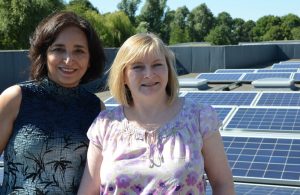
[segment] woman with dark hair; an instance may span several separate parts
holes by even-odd
[[[95,95],[86,90],[80,85],[101,77],[105,61],[104,51],[100,40],[92,26],[84,19],[71,12],[59,12],[50,15],[40,22],[31,39],[31,46],[29,52],[29,57],[31,61],[31,80],[8,88],[0,95],[0,155],[4,150],[4,179],[0,194],[73,194],[77,192],[85,164],[88,141],[86,134],[87,129],[104,106],[100,99]]]

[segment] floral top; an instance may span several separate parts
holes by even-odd
[[[8,143],[4,151],[4,178],[2,188],[0,195],[11,194],[20,194],[24,195],[41,194],[76,194],[80,183],[86,160],[86,154],[89,141],[86,136],[86,132],[100,111],[100,101],[98,97],[88,92],[80,86],[72,88],[64,88],[46,78],[40,82],[32,81],[20,84],[22,92],[22,99],[18,116],[15,121],[13,131]]]
[[[146,195],[155,194],[205,194],[204,161],[201,152],[204,140],[218,130],[221,123],[218,119],[215,111],[211,106],[198,104],[187,99],[182,98],[182,107],[180,111],[177,115],[158,130],[156,142],[150,143],[146,141],[146,130],[131,123],[126,118],[123,111],[123,106],[119,106],[111,110],[107,110],[100,113],[90,128],[87,134],[91,142],[102,149],[103,160],[100,172],[101,181],[100,194],[119,194],[123,195],[140,194]]]

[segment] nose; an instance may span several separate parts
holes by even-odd
[[[73,59],[73,57],[71,53],[67,52],[66,52],[64,57],[64,61],[67,65],[68,64],[72,63]]]
[[[144,78],[149,78],[149,79],[153,77],[154,75],[154,71],[150,68],[152,67],[148,67],[145,69]]]

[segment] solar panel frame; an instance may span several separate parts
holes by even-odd
[[[247,132],[245,131],[254,132],[264,132],[273,133],[271,132],[295,134],[300,133],[300,107],[288,107],[284,106],[280,107],[258,106],[239,106],[230,116],[226,122],[223,126],[223,131],[238,131]]]
[[[293,77],[292,77],[295,82],[300,82],[300,73],[294,73]]]
[[[296,186],[300,186],[299,177],[300,179],[300,169],[299,165],[300,157],[300,134],[293,136],[286,134],[266,134],[260,133],[256,134],[250,133],[236,134],[221,131],[224,146],[229,163],[232,170],[233,176],[235,182],[245,182],[265,184],[274,184]]]
[[[243,183],[235,182],[234,185],[236,195],[251,195],[249,194],[258,195],[288,195],[293,195],[300,194],[300,188],[298,187],[291,186],[273,185],[259,184],[247,183]],[[210,185],[208,181],[207,183],[208,183],[206,190],[206,195],[212,195],[212,190]]]
[[[253,105],[253,104],[258,96],[260,92],[254,91],[232,91],[228,92],[222,91],[187,91],[183,96],[183,97],[190,98],[197,98],[200,103],[206,103],[212,105],[212,106],[217,105],[230,105],[234,106],[245,105]],[[202,96],[200,98],[199,94],[200,95]],[[229,102],[233,102],[234,103],[229,103]]]
[[[255,102],[254,101],[253,106],[277,106],[275,107],[282,106],[300,106],[300,92],[298,91],[262,91],[259,95]]]
[[[255,80],[267,78],[292,78],[292,74],[294,73],[245,73],[243,77],[241,79],[242,82],[251,82]]]
[[[208,83],[227,83],[238,82],[242,78],[244,73],[200,73],[200,74],[196,76],[196,78],[201,79],[206,79]]]
[[[273,69],[282,68],[300,68],[300,64],[299,64],[293,63],[295,64],[274,64],[270,67]]]
[[[258,70],[256,69],[218,69],[213,73],[246,73],[255,72]]]
[[[222,122],[222,123],[221,130],[224,123],[225,124],[228,119],[233,112],[237,107],[238,106],[234,106],[218,105],[214,105],[213,107],[216,111],[218,115],[218,117]]]
[[[290,73],[295,72],[299,72],[299,68],[278,68],[274,69],[257,69],[256,73],[266,73],[271,72],[269,73],[276,72],[288,72]]]

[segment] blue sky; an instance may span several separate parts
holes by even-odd
[[[215,16],[224,11],[228,12],[232,18],[241,18],[244,20],[252,20],[256,21],[261,17],[267,15],[282,16],[292,13],[300,17],[300,0],[168,0],[167,4],[172,10],[176,10],[176,8],[186,5],[190,11],[197,6],[203,3],[205,3]],[[117,4],[122,0],[89,0],[102,14],[108,12],[113,12],[117,10]],[[145,1],[146,0],[142,0],[140,7],[141,8]]]

